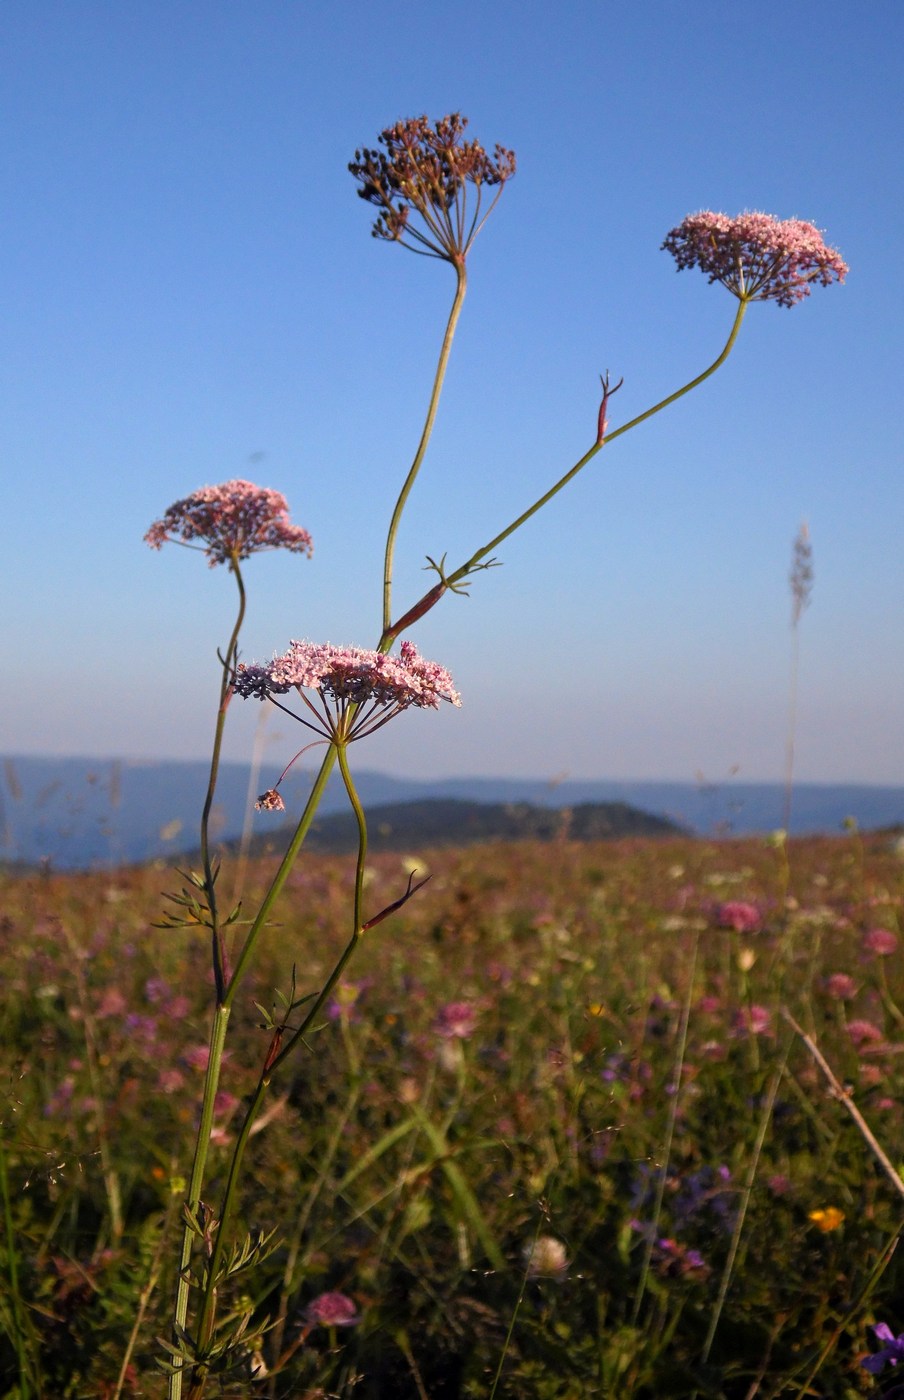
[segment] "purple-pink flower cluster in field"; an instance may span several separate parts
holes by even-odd
[[[840,1001],[852,1000],[856,996],[858,988],[855,980],[848,974],[841,972],[830,974],[825,983],[825,990],[830,997]]]
[[[755,904],[746,901],[732,900],[718,905],[715,912],[717,927],[731,929],[739,933],[750,933],[760,931],[763,921],[761,911]]]
[[[869,930],[864,936],[863,941],[864,950],[877,956],[889,956],[897,950],[898,944],[897,936],[890,930],[878,927]]]
[[[356,1306],[352,1299],[338,1291],[329,1291],[319,1294],[305,1309],[305,1318],[309,1325],[314,1326],[342,1327],[355,1325],[360,1319]]]
[[[170,506],[162,518],[151,526],[144,538],[150,547],[160,549],[165,542],[171,541],[193,547],[192,540],[202,541],[211,566],[247,558],[253,553],[270,549],[283,548],[310,556],[313,550],[311,536],[304,528],[290,524],[287,501],[281,493],[236,478],[217,486],[203,488]]]
[[[294,640],[286,653],[265,666],[239,666],[232,685],[241,697],[271,698],[295,688],[317,720],[316,726],[296,715],[303,722],[347,743],[372,732],[409,707],[438,709],[442,700],[460,708],[461,702],[448,671],[439,664],[421,657],[413,643],[404,640],[397,657],[370,650]],[[306,688],[317,692],[322,712],[302,693]]]
[[[816,226],[798,219],[780,220],[764,213],[746,212],[734,218],[711,211],[703,211],[689,216],[668,234],[662,246],[675,257],[679,270],[696,267],[708,275],[710,282],[718,281],[743,302],[770,300],[789,308],[809,294],[812,283],[828,286],[834,281],[843,282],[849,269],[837,251],[827,246]]]
[[[439,1036],[446,1039],[468,1039],[473,1033],[476,1026],[476,1013],[474,1007],[467,1001],[449,1002],[439,1009],[434,1022],[434,1029]]]

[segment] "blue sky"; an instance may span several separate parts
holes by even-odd
[[[216,647],[226,644],[234,610],[233,580],[184,549],[149,552],[141,536],[172,500],[237,475],[281,490],[316,542],[313,561],[270,554],[249,561],[245,657],[262,661],[297,637],[375,645],[385,524],[416,445],[454,279],[449,267],[373,240],[346,163],[399,116],[464,111],[478,139],[515,148],[520,167],[469,257],[469,289],[433,442],[399,539],[396,599],[407,607],[424,590],[426,554],[459,563],[547,488],[592,444],[602,369],[626,380],[610,412],[614,428],[701,371],[722,348],[736,303],[658,250],[665,233],[691,210],[753,208],[814,221],[851,264],[850,279],[791,310],[754,305],[726,367],[673,408],[618,441],[500,552],[505,566],[476,578],[470,600],[446,599],[412,634],[423,652],[452,669],[464,709],[400,718],[356,754],[357,765],[417,776],[483,773],[546,776],[780,779],[782,775],[791,648],[787,570],[800,520],[810,521],[816,572],[812,606],[802,619],[797,773],[801,780],[904,782],[901,363],[902,352],[900,59],[904,10],[895,0],[730,6],[720,3],[462,2],[450,9],[406,4],[131,0],[129,4],[7,0],[0,21],[3,405],[0,504],[6,524],[1,749],[7,752],[198,758],[208,751],[217,684]],[[235,702],[227,755],[248,756],[261,710]],[[261,738],[274,764],[303,740],[275,715]]]

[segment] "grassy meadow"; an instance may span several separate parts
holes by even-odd
[[[251,1144],[237,1240],[276,1230],[263,1264],[244,1270],[240,1249],[221,1317],[252,1310],[242,1367],[218,1378],[209,1391],[220,1396],[568,1400],[584,1397],[848,1397],[882,1394],[896,1370],[871,1375],[861,1363],[880,1346],[870,1326],[904,1332],[904,1252],[896,1251],[904,1199],[783,1009],[814,1042],[896,1170],[904,1158],[904,943],[900,921],[904,858],[890,838],[848,835],[789,843],[690,840],[488,844],[370,860],[366,896],[375,911],[400,896],[412,866],[432,879],[400,912],[367,935],[319,1030],[275,1078]],[[155,867],[80,875],[5,875],[1,879],[4,1245],[0,1281],[0,1395],[10,1397],[162,1397],[157,1337],[168,1333],[181,1205],[209,1038],[210,952],[204,933],[155,929],[175,873]],[[254,1089],[268,1038],[261,1012],[282,992],[299,997],[319,986],[348,937],[354,859],[303,855],[278,906],[254,975],[233,1012],[205,1199],[216,1200],[245,1097]],[[246,875],[246,907],[254,908],[273,863],[257,862]]]

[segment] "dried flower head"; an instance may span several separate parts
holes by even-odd
[[[503,185],[515,172],[515,154],[497,144],[492,158],[478,142],[464,140],[468,119],[454,112],[431,125],[426,116],[402,120],[384,130],[378,138],[381,150],[366,149],[355,151],[355,159],[348,168],[360,185],[358,195],[380,210],[372,230],[374,237],[400,243],[411,250],[460,265],[500,195]],[[496,187],[496,194],[481,216],[484,189]],[[420,216],[420,225],[411,221],[412,212]]]
[[[280,794],[274,789],[269,789],[258,797],[255,803],[255,809],[262,811],[276,811],[280,812],[285,811],[285,804]]]
[[[314,722],[296,715],[301,722],[326,734],[331,739],[345,744],[375,731],[396,715],[411,707],[437,709],[443,699],[458,707],[462,703],[447,669],[420,656],[412,642],[403,642],[397,657],[374,651],[293,640],[288,651],[265,666],[238,666],[233,684],[235,692],[245,698],[271,699],[295,689],[313,716]],[[320,708],[305,695],[304,690],[316,690]]]
[[[709,210],[690,215],[667,235],[662,247],[675,257],[679,270],[695,267],[708,274],[710,282],[718,281],[742,301],[775,300],[778,305],[790,307],[808,295],[812,282],[828,286],[836,280],[842,283],[849,269],[837,251],[827,246],[819,230],[812,224],[796,219],[782,221],[764,213],[746,212],[734,218]]]
[[[306,530],[290,523],[287,502],[281,493],[238,479],[216,486],[203,488],[170,506],[161,520],[155,522],[144,537],[150,547],[160,549],[165,542],[171,541],[195,548],[204,548],[211,566],[247,558],[253,553],[270,549],[283,548],[310,556],[313,551],[311,536]],[[193,540],[204,541],[203,545],[191,545]]]
[[[789,577],[792,599],[792,626],[796,627],[804,610],[809,606],[814,579],[812,546],[810,541],[808,524],[803,522],[795,539],[793,549],[792,567]]]

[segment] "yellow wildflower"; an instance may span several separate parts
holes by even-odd
[[[840,1227],[844,1221],[845,1217],[844,1213],[835,1207],[814,1210],[809,1213],[808,1219],[815,1224],[822,1233],[831,1233]]]

